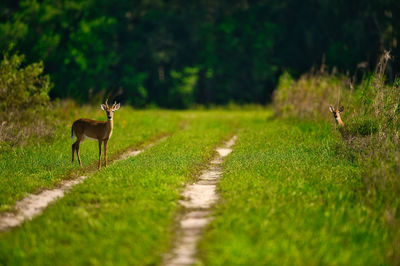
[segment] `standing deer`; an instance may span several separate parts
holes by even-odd
[[[344,107],[342,106],[338,109],[334,109],[334,107],[330,106],[329,105],[330,110],[333,114],[335,120],[337,124],[341,127],[345,126],[344,125],[344,124],[341,118],[340,113],[342,113],[344,111]]]
[[[76,151],[79,163],[82,167],[79,152],[80,143],[86,138],[98,140],[99,150],[99,156],[98,169],[102,168],[101,167],[101,145],[104,141],[104,150],[105,168],[107,165],[107,147],[108,141],[112,135],[113,129],[113,113],[120,108],[120,104],[116,104],[115,101],[111,108],[108,105],[108,98],[105,103],[101,105],[101,109],[105,111],[107,115],[107,121],[97,121],[89,119],[82,118],[75,121],[72,126],[72,138],[76,135],[77,139],[76,141],[72,146],[72,162],[74,162],[74,153],[76,149]]]

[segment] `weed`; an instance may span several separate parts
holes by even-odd
[[[364,77],[360,84],[353,85],[348,77],[342,75],[322,73],[306,75],[295,81],[287,74],[281,77],[281,81],[275,96],[274,106],[277,114],[281,116],[293,116],[311,119],[315,121],[324,120],[333,122],[332,117],[327,117],[327,109],[330,103],[345,105],[345,111],[342,117],[346,126],[339,129],[343,138],[342,144],[345,148],[339,148],[340,152],[345,152],[347,157],[356,162],[362,170],[362,176],[365,194],[363,200],[370,208],[381,212],[389,220],[388,224],[400,224],[400,218],[400,196],[400,183],[399,179],[400,171],[400,142],[400,90],[399,83],[386,84],[384,72],[391,54],[385,53],[379,59],[375,72]],[[398,249],[400,238],[400,230],[393,230],[393,243],[387,247],[387,258],[395,264],[399,263],[400,254]]]

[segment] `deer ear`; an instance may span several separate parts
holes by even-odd
[[[119,103],[116,105],[115,106],[113,109],[115,111],[119,109],[120,107],[120,103]]]
[[[342,105],[339,109],[339,111],[340,113],[344,111],[344,107]]]
[[[329,106],[330,111],[333,113],[334,113],[334,108],[331,106]]]
[[[105,104],[101,104],[101,109],[105,111],[107,110],[105,109],[107,109]]]

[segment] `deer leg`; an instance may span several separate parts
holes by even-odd
[[[105,140],[104,143],[104,153],[105,163],[105,167],[107,167],[107,148],[108,140]]]
[[[80,144],[80,143],[79,139],[76,143],[76,149],[78,160],[80,166],[82,166],[82,165],[79,152]]]
[[[76,151],[78,153],[79,140],[78,140],[72,144],[72,162],[74,162],[75,152]]]
[[[75,146],[76,142],[72,144],[72,164],[74,161],[75,147]]]
[[[101,167],[101,146],[102,142],[100,139],[98,143],[99,151],[99,157],[98,168],[100,171]]]

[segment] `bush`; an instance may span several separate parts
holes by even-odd
[[[298,80],[294,80],[289,73],[284,73],[280,78],[278,86],[274,96],[273,105],[276,112],[278,114],[285,117],[292,116],[304,118],[321,119],[332,119],[332,116],[329,111],[329,105],[344,105],[348,106],[347,100],[349,97],[350,92],[347,87],[348,82],[346,77],[342,75],[337,75],[325,73],[309,73],[300,77]]]
[[[3,111],[19,109],[25,110],[29,108],[33,108],[39,105],[44,105],[48,103],[49,99],[48,93],[51,87],[50,79],[48,75],[42,75],[43,69],[43,63],[41,62],[32,64],[25,67],[21,67],[24,59],[24,55],[14,55],[10,57],[6,54],[0,64],[0,88],[1,92],[0,97],[0,110]]]
[[[48,94],[51,87],[50,79],[48,75],[43,75],[43,66],[42,62],[31,64],[23,67],[24,55],[15,55],[9,56],[6,54],[0,64],[0,147],[25,143],[30,137],[48,135],[52,132],[51,126],[46,119],[48,112],[49,97]]]

